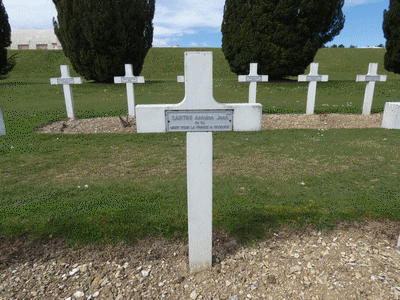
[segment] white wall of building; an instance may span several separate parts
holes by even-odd
[[[47,45],[47,50],[55,50],[62,49],[61,45],[56,36],[53,29],[33,30],[17,30],[11,29],[11,39],[12,43],[10,49],[15,50],[19,50],[18,45],[29,45],[29,50],[36,50],[38,45]]]

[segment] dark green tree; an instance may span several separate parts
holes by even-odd
[[[0,1],[0,79],[4,79],[9,72],[14,68],[15,64],[15,55],[8,58],[7,51],[7,47],[11,45],[11,29],[10,25],[8,21],[8,16],[6,12],[5,8],[1,0]]]
[[[303,74],[308,65],[312,62],[318,50],[326,43],[332,40],[340,32],[344,25],[344,18],[342,10],[345,0],[226,0],[222,25],[222,49],[232,71],[237,74],[249,74],[249,63],[258,63],[259,74],[269,75],[271,79],[275,79]]]
[[[383,29],[384,35],[386,39],[386,52],[384,58],[384,66],[386,70],[392,72],[400,74],[400,0],[390,0],[389,9],[384,11]]]
[[[134,75],[139,75],[142,69],[145,57],[152,45],[153,35],[153,21],[155,6],[155,0],[53,0],[58,12],[58,22],[53,18],[54,30],[63,48],[64,53],[70,60],[75,71],[86,79],[101,82],[113,82],[113,77],[124,75],[124,64],[132,64]]]

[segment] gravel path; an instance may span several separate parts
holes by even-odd
[[[213,232],[213,266],[211,271],[194,274],[188,273],[188,247],[181,242],[168,242],[161,239],[144,240],[133,246],[122,244],[116,245],[88,246],[78,249],[67,248],[62,240],[52,239],[39,243],[30,242],[28,238],[12,239],[0,237],[0,299],[179,299],[390,299],[400,299],[400,254],[395,248],[400,222],[367,220],[365,224],[352,224],[342,223],[331,233],[317,232],[308,227],[300,231],[286,227],[268,237],[254,247],[245,248],[237,244],[235,240],[220,232]]]

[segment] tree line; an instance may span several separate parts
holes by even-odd
[[[344,27],[345,17],[342,11],[345,0],[226,0],[221,28],[222,36],[222,50],[229,64],[231,71],[237,74],[248,74],[250,63],[258,63],[258,73],[268,74],[272,80],[303,74],[308,65],[312,62],[318,50],[334,39]],[[53,19],[54,31],[62,46],[64,53],[70,60],[75,71],[86,79],[101,82],[113,82],[113,76],[124,75],[124,63],[132,64],[134,75],[140,75],[146,55],[152,46],[153,36],[153,22],[156,0],[52,0],[58,12],[58,19]],[[386,39],[386,51],[384,59],[385,70],[400,74],[400,0],[390,0],[389,9],[384,11],[383,31]],[[0,79],[4,78],[15,66],[15,55],[8,58],[6,48],[11,45],[11,30],[4,4],[0,1]],[[342,44],[338,46],[334,44],[330,48],[345,48]]]

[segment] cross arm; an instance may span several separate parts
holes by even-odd
[[[131,77],[114,77],[114,83],[118,84],[123,83],[145,83],[145,80],[143,76],[136,76]]]
[[[256,76],[248,75],[239,75],[238,78],[238,82],[268,82],[268,75],[254,75]]]
[[[329,78],[329,75],[298,75],[298,82],[315,81],[323,82],[327,82]]]
[[[166,117],[166,111],[183,110],[179,108],[179,104],[164,104],[159,105],[136,105],[136,113],[137,133],[159,133],[166,132],[166,125],[165,121]],[[232,104],[225,104],[217,108],[222,109],[233,110],[233,131],[261,131],[262,105],[257,103],[253,104],[243,103],[234,103]]]
[[[387,80],[387,75],[357,75],[356,80],[356,82],[372,81],[377,82],[383,82]]]
[[[82,78],[78,77],[69,78],[51,78],[50,80],[50,84],[52,85],[69,84],[81,84],[83,83]]]

